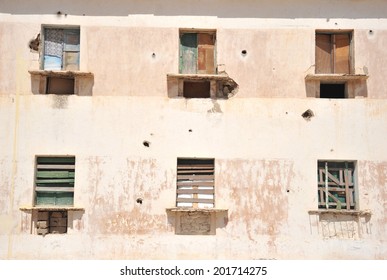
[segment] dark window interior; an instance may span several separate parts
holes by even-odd
[[[183,94],[184,97],[189,98],[210,98],[210,82],[208,81],[184,81]]]
[[[75,81],[74,83],[74,78],[64,78],[52,77],[48,77],[47,80],[47,89],[46,93],[49,94],[74,94],[74,87]]]
[[[320,84],[320,98],[346,98],[345,93],[345,84]]]

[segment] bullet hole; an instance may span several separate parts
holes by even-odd
[[[289,191],[291,190],[286,190],[287,193],[291,192]]]
[[[156,54],[154,53],[152,53],[152,58],[155,58],[156,56]]]
[[[330,149],[330,152],[333,152],[334,150],[335,149]]]
[[[192,132],[192,129],[187,130],[190,132]]]
[[[62,13],[63,12],[59,11],[56,13],[58,16],[62,15]]]
[[[246,56],[247,55],[247,51],[246,50],[242,50],[241,52],[242,56]]]
[[[314,117],[314,114],[312,110],[309,109],[307,110],[301,115],[306,121],[310,121],[311,118]]]
[[[143,141],[143,145],[146,147],[150,147],[150,142],[148,141]]]
[[[31,50],[38,51],[40,42],[40,32],[35,39],[31,39],[29,42],[29,47]]]
[[[338,23],[335,23],[335,25],[338,25]]]
[[[285,113],[288,114],[288,112]]]
[[[138,204],[142,204],[143,200],[142,198],[137,198],[136,201]]]
[[[372,35],[373,34],[373,30],[369,30],[369,34]]]

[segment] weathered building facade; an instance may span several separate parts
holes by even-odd
[[[387,71],[387,2],[379,0],[211,1],[80,1],[0,1],[0,259],[387,259],[387,88],[385,83]]]

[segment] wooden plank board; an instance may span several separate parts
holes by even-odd
[[[315,59],[315,69],[316,74],[329,73],[333,73],[332,64],[332,50],[331,35],[329,34],[316,34],[316,38]]]
[[[348,33],[344,34],[337,34],[333,35],[335,39],[334,38],[335,44],[335,48],[334,52],[335,56],[335,63],[334,67],[335,69],[334,73],[345,73],[349,74],[350,72],[350,35],[351,34]]]
[[[64,170],[75,170],[75,165],[64,165],[60,164],[56,165],[50,164],[38,164],[37,167],[38,170],[41,169]]]
[[[37,177],[40,178],[74,178],[75,172],[73,171],[60,171],[54,170],[52,171],[38,171],[37,173]]]
[[[194,165],[178,165],[177,168],[178,170],[183,169],[204,169],[202,170],[207,169],[214,169],[214,165],[213,164],[205,165],[200,164],[196,164]]]
[[[74,184],[75,180],[74,178],[67,178],[63,179],[37,179],[36,182],[37,184],[41,184],[56,183],[65,183]]]
[[[345,186],[346,200],[347,204],[346,205],[347,210],[351,209],[350,208],[350,194],[348,180],[349,180],[348,175],[349,170],[348,172],[348,170],[344,170],[344,176]]]
[[[178,170],[177,173],[180,174],[191,174],[206,173],[213,173],[214,171],[213,169],[210,169],[206,170],[193,170],[195,171],[191,170]]]
[[[188,186],[193,186],[195,184],[202,186],[208,186],[213,187],[214,185],[214,181],[201,181],[199,182],[186,181],[182,182],[177,182],[177,186],[179,187]]]
[[[177,194],[205,194],[214,195],[214,190],[212,189],[178,189],[177,192]]]
[[[210,199],[196,198],[182,198],[178,197],[177,200],[177,202],[194,203],[209,203],[213,204],[214,203],[214,199]]]
[[[214,175],[177,175],[177,180],[191,180],[195,181],[202,180],[214,180]]]
[[[61,164],[66,163],[70,164],[74,164],[75,162],[75,157],[67,156],[63,156],[65,157],[37,157],[37,163],[40,164],[48,163]]]
[[[74,192],[74,187],[47,187],[37,186],[39,187],[35,187],[35,191],[40,192]]]

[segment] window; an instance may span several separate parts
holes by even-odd
[[[75,80],[74,78],[67,78],[51,77],[47,77],[47,85],[46,94],[74,94],[74,90]]]
[[[177,161],[177,207],[204,208],[214,208],[214,159],[193,159],[179,158]]]
[[[202,32],[198,33],[186,32],[180,32],[180,54],[179,69],[179,73],[184,74],[216,74],[215,59],[215,32]]]
[[[352,66],[351,63],[351,47],[352,35],[350,32],[340,33],[332,33],[316,32],[316,47],[315,51],[316,59],[316,74],[328,74],[326,73],[338,74],[343,73],[350,74]]]
[[[354,178],[355,162],[351,161],[318,161],[318,208],[323,209],[331,209],[342,210],[340,209],[353,210],[356,208],[355,197],[355,182]]]
[[[210,81],[184,81],[183,96],[186,98],[210,98]]]
[[[43,48],[43,70],[79,70],[80,46],[80,32],[79,28],[75,29],[55,28],[47,27],[43,29],[43,39],[44,43]]]
[[[347,97],[346,90],[346,84],[344,83],[320,83],[320,98],[345,98]]]
[[[75,163],[75,157],[65,156],[67,157],[54,157],[38,156],[36,160],[35,196],[35,205],[42,206],[72,206],[74,198]]]

